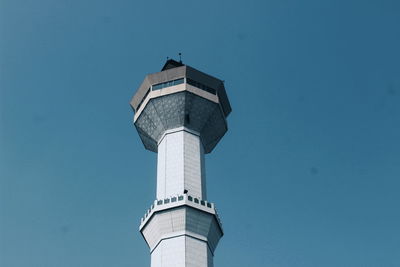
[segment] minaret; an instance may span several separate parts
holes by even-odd
[[[226,94],[223,81],[174,60],[170,59],[165,64],[160,72],[147,75],[130,103],[135,112],[134,119],[134,124],[146,149],[157,153],[157,182],[156,199],[147,211],[141,221],[139,229],[149,247],[151,255],[151,267],[213,267],[213,255],[220,238],[223,234],[223,229],[216,210],[214,204],[207,201],[205,169],[205,154],[210,153],[227,131],[227,123],[226,118],[232,110]]]

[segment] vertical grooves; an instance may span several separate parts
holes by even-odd
[[[166,195],[167,179],[167,155],[168,157],[167,152],[168,140],[168,136],[165,136],[166,139],[165,140],[164,159],[164,198]]]
[[[185,191],[186,188],[186,166],[185,168],[186,164],[186,147],[185,136],[185,132],[183,131],[182,130],[183,147],[183,154],[182,152],[183,156],[183,187]]]

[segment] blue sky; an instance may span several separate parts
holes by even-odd
[[[133,115],[128,103],[146,74],[159,71],[167,56],[176,58],[178,52],[183,52],[183,62],[224,80],[233,110],[228,119],[229,131],[214,151],[206,157],[208,198],[217,205],[226,232],[215,253],[215,267],[263,266],[274,267],[355,267],[400,267],[400,48],[400,2],[387,0],[359,1],[284,0],[262,1],[188,1],[80,0],[0,0],[0,265],[9,267],[134,266],[150,266],[150,258],[147,246],[138,231],[139,219],[155,198],[156,155],[145,150],[131,122]]]

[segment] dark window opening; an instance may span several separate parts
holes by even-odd
[[[193,86],[208,92],[215,95],[216,94],[216,90],[215,89],[203,84],[188,78],[187,79],[186,78],[187,82],[187,83]]]
[[[150,92],[150,88],[149,87],[146,93],[137,107],[137,111],[139,109],[143,102],[146,98]]]
[[[184,83],[184,78],[180,78],[182,79],[178,79],[157,84],[152,86],[152,89],[153,91],[172,86]]]

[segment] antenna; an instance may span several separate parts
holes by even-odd
[[[180,52],[178,53],[180,61],[178,62],[182,63],[182,57],[181,59],[182,53]]]

